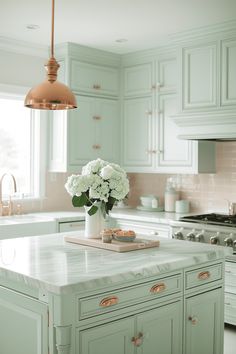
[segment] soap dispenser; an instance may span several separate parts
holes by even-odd
[[[175,212],[175,203],[177,199],[178,201],[179,196],[178,192],[176,190],[173,185],[172,179],[168,177],[165,192],[165,200],[164,205],[166,213],[167,212]]]

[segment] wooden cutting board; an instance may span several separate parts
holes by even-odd
[[[71,236],[64,236],[64,241],[69,242],[92,247],[105,249],[117,252],[125,252],[143,249],[155,247],[159,247],[160,243],[160,241],[159,240],[137,239],[131,242],[124,242],[113,240],[112,239],[112,243],[104,243],[103,244],[102,239],[91,239],[85,238],[81,236],[75,235]]]

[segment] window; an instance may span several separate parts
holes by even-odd
[[[27,197],[39,197],[40,192],[39,181],[40,181],[39,174],[40,169],[39,162],[39,136],[40,132],[39,119],[32,110],[24,107],[24,97],[18,98],[14,96],[5,96],[0,94],[0,177],[5,173],[12,173],[16,179],[17,187],[17,196],[19,199]],[[12,196],[13,188],[11,179],[6,176],[3,181],[3,197],[9,198],[10,193]]]

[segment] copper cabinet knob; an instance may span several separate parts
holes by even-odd
[[[195,325],[197,324],[198,320],[196,316],[189,316],[188,318],[189,322],[190,320],[192,324]]]
[[[101,145],[97,144],[95,144],[91,147],[96,150],[97,150],[101,148]]]
[[[139,332],[137,336],[132,337],[132,338],[131,340],[134,345],[134,346],[138,347],[142,345],[143,341],[143,333]]]

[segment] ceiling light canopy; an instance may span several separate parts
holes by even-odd
[[[31,89],[28,93],[25,99],[25,106],[29,108],[35,109],[54,110],[63,110],[77,108],[76,98],[70,89],[65,85],[57,81],[57,71],[60,66],[57,62],[54,56],[54,16],[55,2],[56,1],[52,0],[52,19],[51,42],[51,56],[45,66],[47,72],[47,76],[46,80],[42,83]]]

